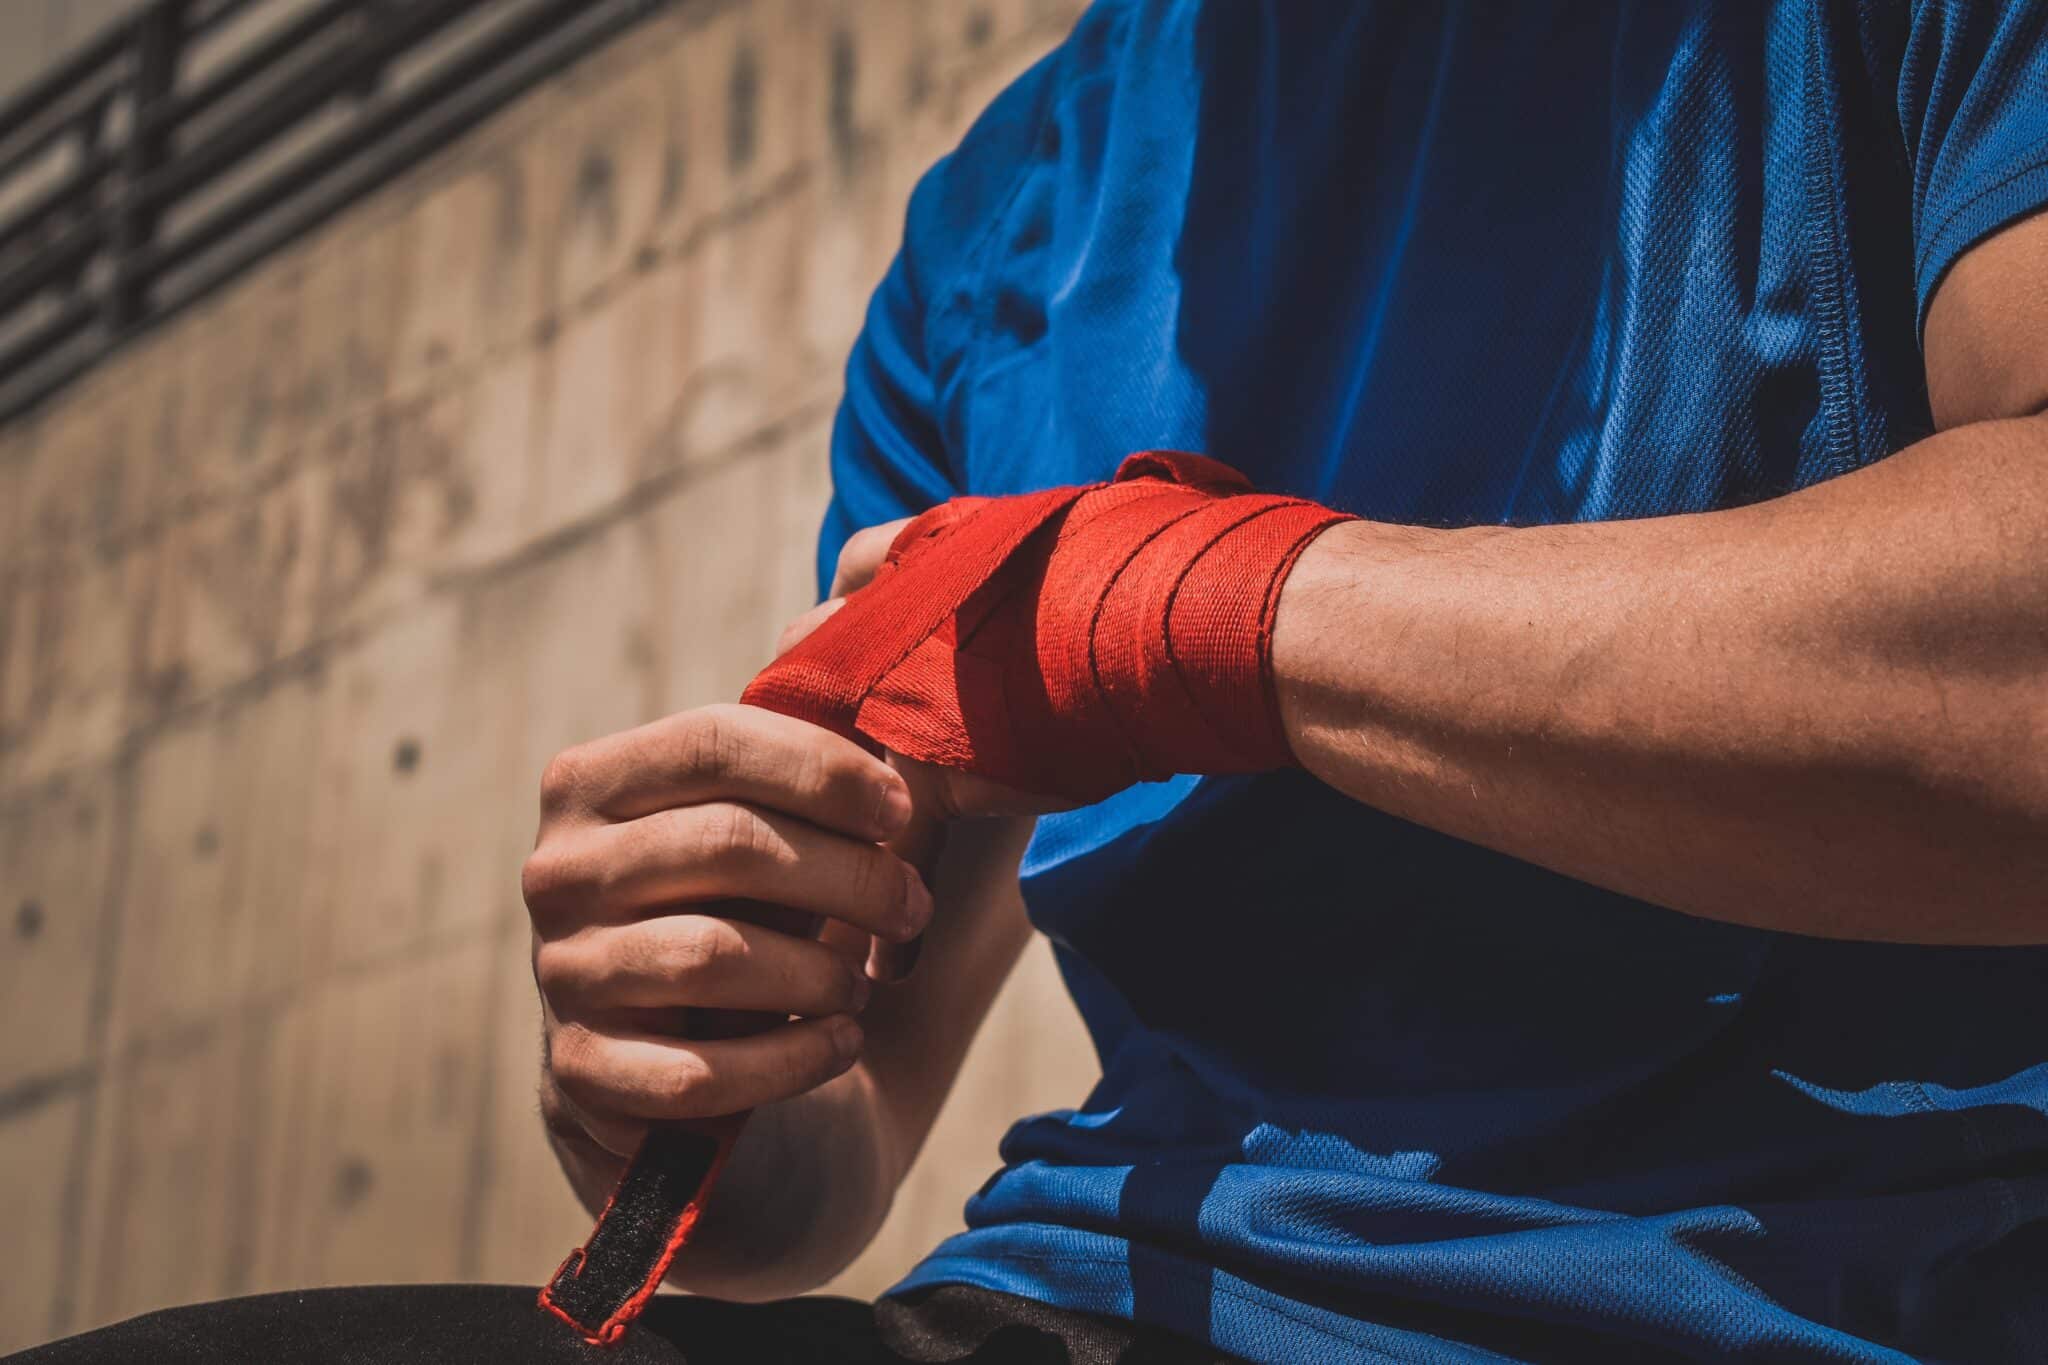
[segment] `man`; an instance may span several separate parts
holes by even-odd
[[[1134,449],[1204,450],[1266,488],[1357,515],[1317,533],[1283,577],[1264,662],[1292,770],[1138,784],[1072,811],[957,771],[882,757],[841,734],[757,707],[713,706],[567,751],[550,769],[527,887],[548,1030],[542,1105],[569,1178],[595,1208],[652,1121],[758,1111],[672,1280],[709,1297],[655,1311],[690,1359],[1046,1359],[2039,1360],[2048,1353],[2048,964],[2048,798],[2048,216],[2048,7],[2031,4],[1209,5],[1104,1],[923,182],[849,368],[819,563],[834,603],[873,577],[904,518],[951,499],[1102,481]],[[1019,1119],[957,1235],[877,1307],[785,1298],[822,1284],[871,1238],[1032,924],[1050,936],[1103,1059],[1103,1081],[1078,1110]],[[740,1040],[676,1037],[685,1008],[771,1010],[792,1021]],[[764,927],[741,900],[825,916],[818,941]],[[900,984],[869,949],[924,932],[922,960]],[[931,890],[914,867],[956,816],[949,830]]]
[[[1179,446],[1229,460],[1259,485],[1362,515],[1310,543],[1279,598],[1271,657],[1287,742],[1307,772],[1146,784],[1040,823],[1030,847],[1006,824],[951,847],[939,906],[885,842],[912,821],[910,792],[881,760],[826,730],[747,707],[684,714],[562,756],[528,876],[551,1035],[546,1107],[570,1178],[597,1200],[650,1120],[761,1108],[674,1279],[707,1295],[771,1299],[815,1287],[873,1234],[1031,920],[1050,935],[1103,1058],[1104,1080],[1078,1111],[1021,1119],[959,1235],[911,1270],[883,1325],[898,1333],[943,1286],[995,1322],[1030,1305],[1173,1332],[1193,1358],[1514,1358],[2043,1359],[2048,1349],[2048,959],[2048,845],[2048,217],[2048,9],[1815,3],[1617,7],[1097,5],[924,182],[850,365],[820,565],[835,599],[867,579],[903,517],[960,494],[1005,494],[1105,478],[1128,450]],[[631,1010],[688,1005],[776,1010],[801,1019],[746,1041],[688,1042],[637,1030]],[[842,927],[819,945],[718,916],[722,896],[805,908]],[[932,927],[911,982],[871,990],[857,948]],[[942,815],[976,806],[945,773],[903,764]]]

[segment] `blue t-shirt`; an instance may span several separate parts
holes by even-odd
[[[1977,239],[2048,201],[2048,4],[1825,0],[1708,4],[1130,3],[1097,3],[923,181],[849,366],[820,571],[849,532],[960,493],[1004,493],[1106,477],[1129,450],[1186,447],[1237,463],[1259,484],[1388,521],[1442,525],[1566,522],[1690,512],[1772,497],[1877,460],[1931,431],[1917,326],[1943,271]],[[1077,1108],[1019,1121],[967,1219],[904,1283],[964,1282],[1176,1329],[1252,1359],[1853,1360],[2048,1360],[2048,953],[1834,943],[1713,923],[1640,903],[1384,815],[1296,773],[1152,784],[1040,825],[1024,887],[1101,1053],[1103,1081]]]

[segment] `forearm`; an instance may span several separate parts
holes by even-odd
[[[2048,422],[2036,418],[1959,427],[1865,470],[1768,503],[1711,514],[1587,525],[1443,532],[1357,523],[1326,532],[1296,566],[1275,618],[1274,659],[1290,742],[1309,769],[1347,794],[1389,812],[1612,889],[1709,918],[1836,937],[1984,943],[2048,941]]]

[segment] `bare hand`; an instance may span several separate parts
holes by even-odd
[[[816,1088],[852,1067],[862,1047],[859,1013],[871,989],[862,965],[869,942],[907,943],[925,929],[933,902],[916,870],[880,843],[902,834],[912,817],[906,780],[859,746],[814,726],[753,707],[722,705],[695,710],[565,751],[547,767],[537,847],[524,865],[523,888],[534,930],[533,964],[544,1008],[543,1112],[553,1132],[584,1135],[617,1157],[631,1155],[652,1120],[705,1119],[780,1101]],[[796,1017],[752,1036],[709,1040],[685,1038],[690,1010],[747,1010]],[[829,927],[821,938],[801,932],[810,921]],[[802,916],[762,911],[781,906]]]

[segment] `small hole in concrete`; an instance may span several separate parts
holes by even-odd
[[[204,826],[196,831],[194,838],[194,851],[197,856],[203,858],[211,857],[219,848],[219,836],[211,826]]]
[[[35,939],[40,933],[44,923],[44,911],[37,901],[31,899],[25,901],[19,906],[15,918],[15,928],[18,937],[25,940]]]
[[[374,1172],[370,1165],[362,1159],[351,1157],[339,1162],[335,1174],[334,1196],[337,1207],[347,1208],[359,1203],[369,1192],[374,1182]]]
[[[408,775],[416,771],[422,756],[421,746],[416,739],[410,737],[400,738],[393,752],[393,766],[395,771],[402,775]]]

